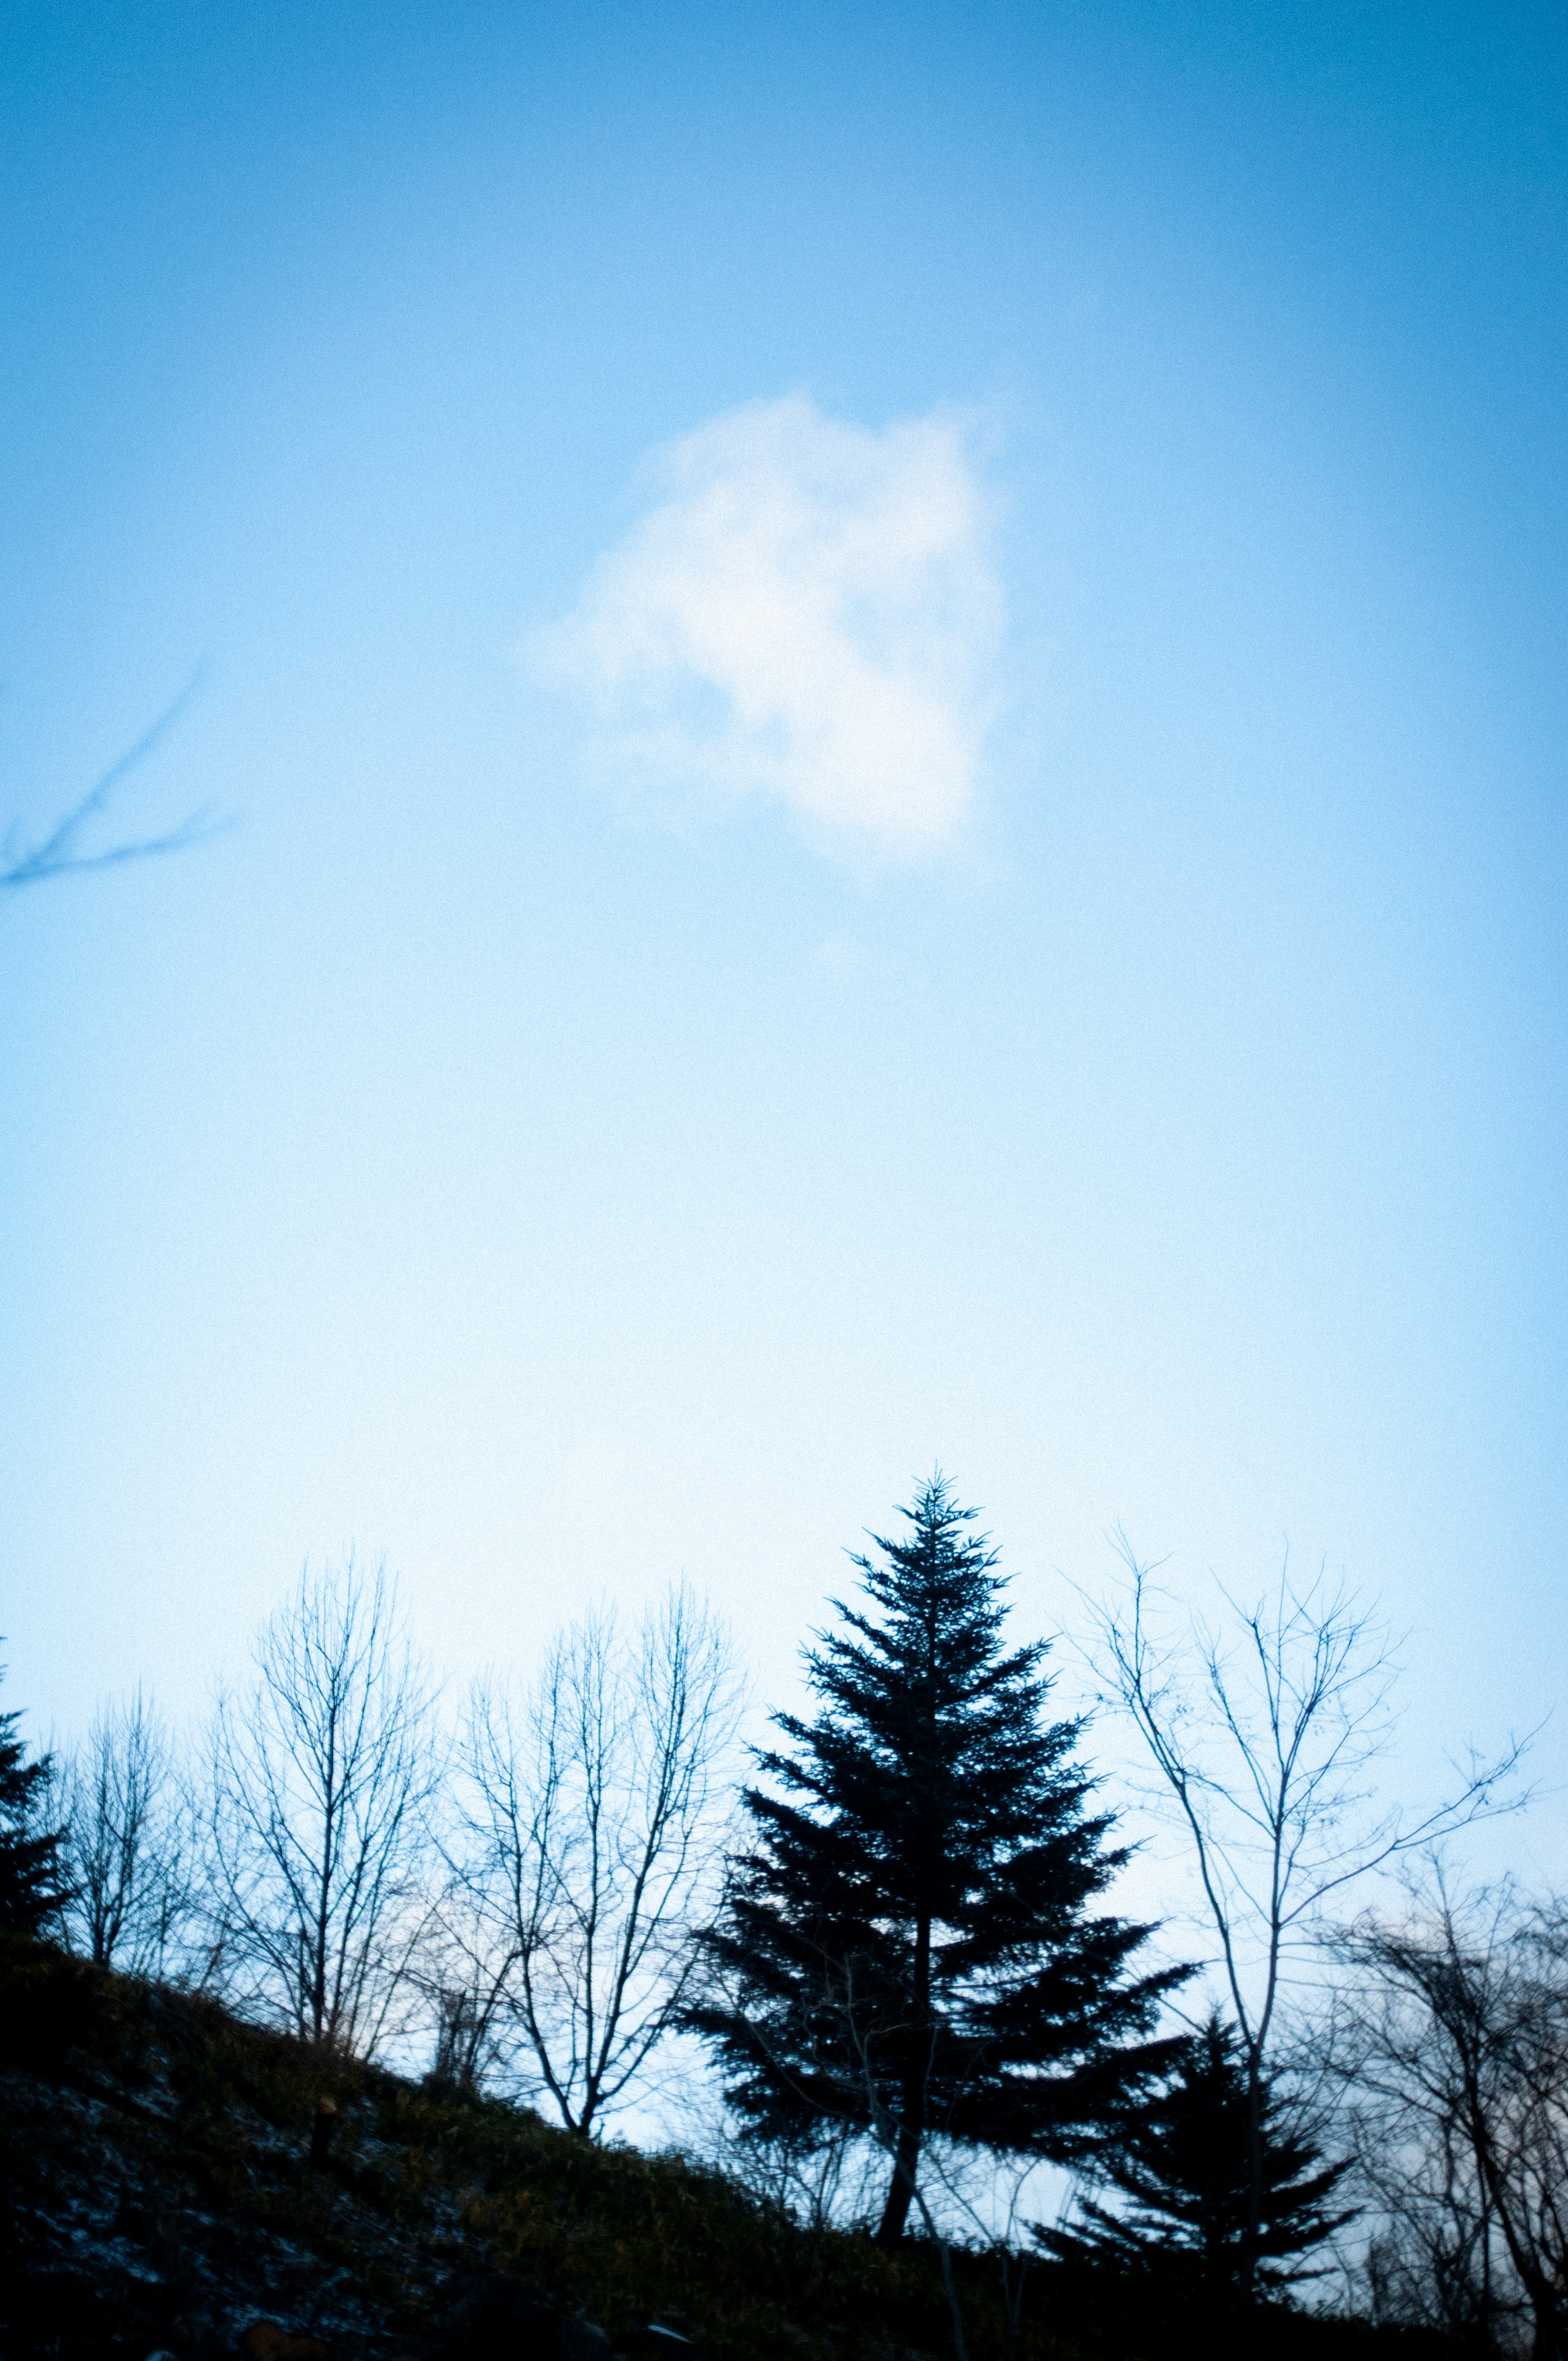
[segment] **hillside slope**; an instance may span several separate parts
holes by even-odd
[[[214,2003],[105,1975],[39,1947],[0,1938],[0,2182],[6,2249],[0,2262],[0,2350],[8,2361],[74,2361],[168,2351],[188,2361],[247,2352],[263,2361],[686,2361],[690,2338],[701,2361],[948,2361],[954,2340],[937,2255],[913,2242],[889,2257],[858,2233],[813,2234],[712,2170],[583,2140],[494,2100],[446,2096],[241,2023]],[[1303,2361],[1387,2360],[1435,2349],[1421,2340],[1277,2312],[1244,2323],[1219,2323],[1148,2291],[1073,2282],[1052,2266],[1032,2272],[1025,2312],[1010,2338],[993,2258],[955,2256],[968,2361],[1113,2361],[1139,2352],[1299,2354]],[[312,2138],[323,2099],[334,2107],[325,2153]]]
[[[498,2279],[527,2290],[561,2323],[589,2313],[624,2354],[648,2349],[651,2323],[696,2333],[705,2361],[790,2361],[947,2347],[947,2313],[932,2257],[917,2248],[890,2259],[859,2235],[812,2235],[712,2171],[582,2140],[498,2102],[443,2095],[241,2023],[213,2003],[101,1974],[41,1948],[0,1945],[0,2149],[10,2243],[0,2293],[11,2355],[145,2354],[162,2344],[193,2357],[227,2353],[258,2320],[319,2340],[333,2360],[476,2351],[488,2338],[515,2351],[524,2312],[504,2335]],[[312,2132],[323,2097],[334,2104],[330,2148],[313,2165]],[[558,2333],[536,2313],[527,2341],[550,2343]]]

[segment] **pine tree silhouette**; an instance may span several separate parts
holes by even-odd
[[[880,1560],[855,1554],[868,1597],[863,1607],[835,1602],[842,1625],[806,1656],[809,1682],[823,1704],[815,1719],[773,1717],[789,1747],[762,1753],[758,1766],[771,1784],[745,1794],[755,1844],[733,1861],[726,1913],[707,1941],[713,1987],[688,2020],[718,2051],[731,2101],[757,2130],[808,2137],[847,2126],[878,2140],[893,2164],[878,2238],[896,2242],[914,2202],[922,2145],[932,2136],[1070,2159],[1111,2108],[1170,2062],[1179,2044],[1149,2040],[1161,1996],[1185,1971],[1126,1979],[1126,1964],[1149,1930],[1089,1909],[1126,1856],[1107,1846],[1110,1817],[1086,1812],[1092,1784],[1073,1758],[1080,1724],[1044,1721],[1043,1642],[1005,1653],[998,1561],[938,1474],[905,1510],[906,1539],[873,1538]]]
[[[1174,2261],[1196,2269],[1209,2292],[1239,2295],[1244,2288],[1249,2219],[1248,2082],[1235,2032],[1215,2013],[1191,2042],[1163,2089],[1118,2121],[1091,2166],[1092,2179],[1128,2202],[1120,2213],[1090,2200],[1080,2203],[1080,2226],[1064,2230],[1035,2224],[1036,2239],[1058,2257],[1137,2267]],[[1265,2088],[1263,2123],[1265,2188],[1256,2278],[1260,2286],[1278,2288],[1313,2275],[1299,2260],[1354,2215],[1325,2210],[1348,2164],[1321,2167],[1320,2148],[1310,2138],[1284,2128],[1276,2095]]]
[[[0,1714],[0,1928],[36,1935],[69,1895],[59,1859],[64,1830],[42,1831],[36,1826],[49,1789],[50,1767],[48,1756],[27,1763],[23,1744],[15,1733],[21,1713]]]

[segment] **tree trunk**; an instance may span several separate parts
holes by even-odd
[[[902,2094],[902,2114],[895,2143],[893,2178],[877,2236],[878,2245],[888,2249],[899,2244],[916,2191],[916,2178],[923,2132],[930,2055],[930,1981],[931,1920],[924,1913],[916,1919],[913,1984],[913,2019]]]
[[[893,2177],[875,2241],[881,2247],[893,2248],[900,2242],[916,2190],[916,2177],[921,2138],[919,2125],[906,2120],[900,2125],[896,2139]]]
[[[1557,2303],[1549,2290],[1536,2289],[1531,2290],[1534,2333],[1532,2346],[1532,2361],[1559,2361],[1562,2348],[1558,2329]]]
[[[1248,2185],[1247,2225],[1241,2258],[1241,2293],[1243,2303],[1249,2306],[1255,2301],[1256,2276],[1261,2246],[1264,2185],[1263,2100],[1261,2063],[1255,2045],[1247,2043],[1248,2085],[1247,2172]]]

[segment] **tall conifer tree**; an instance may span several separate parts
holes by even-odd
[[[1087,1812],[1092,1784],[1073,1759],[1081,1724],[1045,1720],[1044,1642],[1004,1651],[999,1562],[938,1473],[903,1513],[911,1530],[899,1541],[872,1536],[879,1558],[855,1554],[868,1597],[860,1607],[835,1602],[842,1625],[807,1655],[808,1679],[823,1704],[813,1720],[776,1715],[784,1746],[758,1758],[768,1784],[745,1794],[755,1842],[734,1861],[725,1916],[707,1939],[713,1990],[689,2020],[718,2050],[732,2101],[758,2131],[860,2130],[884,2147],[893,2170],[878,2237],[894,2244],[914,2202],[922,2144],[931,2136],[1069,2159],[1120,2100],[1170,2062],[1180,2044],[1149,2039],[1161,1996],[1185,1971],[1129,1977],[1126,1964],[1150,1930],[1090,1909],[1126,1855],[1107,1846],[1110,1817]]]

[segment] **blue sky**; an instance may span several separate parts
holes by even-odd
[[[123,825],[156,827],[211,800],[236,825],[181,860],[37,891],[0,911],[5,1310],[0,1415],[7,1697],[63,1731],[138,1677],[183,1711],[310,1554],[386,1552],[424,1642],[455,1674],[518,1653],[594,1594],[640,1599],[684,1567],[729,1608],[771,1697],[855,1539],[939,1458],[1004,1543],[1025,1622],[1055,1629],[1117,1520],[1186,1587],[1326,1556],[1414,1628],[1404,1783],[1422,1792],[1446,1746],[1549,1711],[1563,1662],[1563,508],[1565,40],[1550,10],[1379,6],[259,9],[6,10],[0,749],[7,812],[38,829],[203,669],[195,696],[122,798]]]

